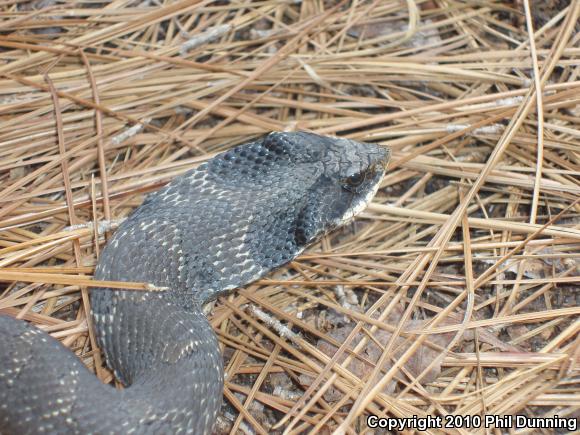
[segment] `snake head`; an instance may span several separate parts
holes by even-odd
[[[305,132],[273,132],[251,143],[234,148],[210,160],[203,174],[198,176],[201,190],[205,186],[211,186],[212,198],[218,195],[223,198],[225,212],[218,213],[221,217],[220,226],[236,228],[247,225],[242,252],[249,252],[248,257],[256,266],[240,279],[241,283],[249,282],[256,277],[295,258],[309,245],[325,234],[344,224],[365,208],[376,192],[386,169],[390,154],[389,148],[342,138],[323,136]],[[211,204],[217,204],[213,198]]]
[[[294,222],[294,232],[296,244],[302,246],[312,243],[323,235],[346,223],[366,207],[375,194],[385,173],[390,156],[390,149],[373,144],[358,142],[348,139],[318,135],[304,132],[295,133],[272,133],[264,139],[264,143],[269,149],[276,150],[281,155],[292,156],[295,178],[304,180],[305,190],[301,205]]]

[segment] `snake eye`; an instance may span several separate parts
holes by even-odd
[[[342,184],[345,189],[350,191],[354,190],[361,185],[362,185],[366,178],[366,173],[364,172],[359,172],[361,173],[356,173],[347,177],[342,180]]]
[[[356,173],[346,178],[346,183],[351,186],[356,187],[360,186],[365,180],[365,173]]]

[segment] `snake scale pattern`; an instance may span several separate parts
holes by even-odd
[[[251,282],[293,259],[315,240],[348,221],[365,207],[375,193],[384,174],[389,157],[389,149],[350,140],[298,132],[271,134],[223,153],[179,177],[148,197],[118,229],[101,254],[95,273],[95,279],[150,283],[168,290],[157,292],[93,289],[91,293],[92,315],[99,346],[104,352],[108,366],[125,388],[118,390],[100,382],[76,356],[47,334],[23,321],[0,315],[0,431],[1,435],[49,433],[53,434],[122,433],[149,434],[210,433],[222,402],[223,364],[216,336],[202,311],[201,305],[223,293]]]

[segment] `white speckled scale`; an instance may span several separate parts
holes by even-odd
[[[375,193],[385,171],[389,156],[388,150],[374,145],[305,133],[272,133],[259,140],[230,150],[176,179],[146,200],[120,227],[102,253],[95,274],[95,279],[144,282],[171,289],[162,293],[95,289],[91,291],[92,315],[99,344],[105,355],[107,364],[126,388],[120,391],[99,382],[74,355],[45,333],[22,321],[0,315],[0,434],[83,434],[92,433],[147,434],[210,433],[222,401],[223,369],[217,339],[201,309],[203,303],[229,290],[245,285],[293,259],[317,238],[340,225],[362,210]]]

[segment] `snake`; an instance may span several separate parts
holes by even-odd
[[[375,194],[385,173],[390,155],[389,147],[300,131],[296,132],[274,132],[223,152],[172,180],[159,190],[150,194],[119,226],[99,255],[94,274],[96,280],[146,283],[155,286],[144,291],[93,287],[90,292],[91,317],[98,346],[104,354],[106,365],[123,387],[115,388],[100,381],[76,355],[47,333],[25,321],[0,314],[0,434],[206,434],[211,432],[222,404],[224,377],[223,361],[217,337],[203,311],[204,305],[222,295],[251,283],[294,259],[322,236],[345,224],[366,207]]]

